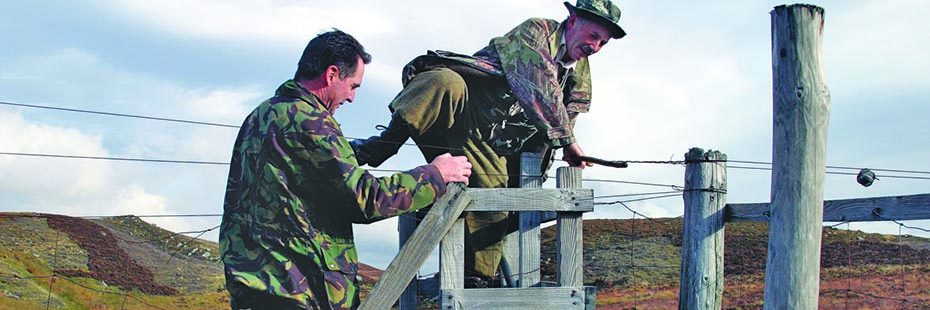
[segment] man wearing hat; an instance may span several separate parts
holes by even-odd
[[[577,115],[588,111],[591,99],[591,83],[588,56],[595,54],[612,39],[622,38],[626,33],[619,25],[620,9],[609,0],[578,0],[575,6],[565,2],[570,15],[561,22],[549,19],[530,18],[502,36],[491,39],[488,45],[471,56],[442,51],[430,51],[405,65],[402,76],[404,88],[389,105],[393,115],[389,126],[378,136],[350,142],[360,163],[376,167],[395,154],[403,143],[411,136],[428,162],[446,152],[466,156],[472,164],[470,187],[493,188],[515,186],[518,179],[507,176],[519,174],[519,153],[534,152],[545,157],[542,172],[547,170],[554,149],[563,148],[563,159],[573,166],[582,167],[589,165],[578,158],[585,154],[574,137],[572,129]],[[502,254],[502,237],[507,234],[506,212],[466,213],[466,276],[491,279],[496,275]]]

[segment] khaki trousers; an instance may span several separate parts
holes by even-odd
[[[508,178],[507,157],[497,154],[486,141],[490,134],[492,122],[497,121],[493,115],[487,115],[488,107],[502,103],[494,101],[502,90],[500,85],[483,84],[471,81],[467,83],[457,72],[444,68],[439,68],[417,74],[389,105],[395,116],[400,116],[416,131],[412,136],[428,163],[443,152],[466,156],[472,165],[472,173],[469,179],[469,187],[482,188],[507,188]],[[465,275],[495,276],[503,253],[503,239],[508,229],[508,212],[466,212]]]

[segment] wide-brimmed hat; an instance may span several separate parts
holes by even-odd
[[[571,14],[580,13],[584,17],[591,17],[598,20],[611,29],[613,39],[620,39],[627,34],[619,24],[621,13],[620,9],[609,0],[577,0],[576,5],[572,6],[569,2],[563,2]]]

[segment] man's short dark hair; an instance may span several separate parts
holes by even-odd
[[[298,63],[298,68],[295,74],[295,79],[312,79],[317,77],[324,73],[329,66],[334,65],[340,70],[339,78],[342,79],[354,74],[357,68],[357,59],[361,58],[363,63],[367,64],[371,62],[371,55],[364,51],[364,47],[352,36],[338,29],[334,29],[316,36],[308,43]]]

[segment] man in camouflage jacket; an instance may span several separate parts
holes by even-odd
[[[332,114],[339,106],[354,99],[355,89],[361,85],[365,65],[371,58],[354,38],[337,29],[318,36],[309,42],[299,63],[295,78],[280,85],[274,96],[260,104],[244,121],[235,143],[226,192],[219,243],[232,309],[352,309],[359,305],[358,260],[353,238],[352,223],[367,223],[427,207],[446,191],[446,182],[467,182],[471,166],[464,157],[439,156],[430,164],[378,179],[359,167],[354,154]]]
[[[449,150],[454,154],[465,155],[473,165],[471,187],[497,188],[516,184],[507,176],[515,174],[520,150],[550,155],[553,148],[563,148],[563,159],[573,166],[583,167],[589,165],[578,158],[585,154],[576,142],[572,130],[577,114],[588,111],[591,98],[591,83],[588,56],[598,52],[609,40],[624,37],[626,32],[618,25],[620,10],[609,0],[579,0],[575,6],[565,2],[570,14],[563,22],[532,17],[501,37],[491,39],[489,45],[470,56],[441,51],[430,52],[411,61],[405,68],[402,76],[404,88],[389,105],[393,113],[391,124],[379,136],[352,142],[360,163],[377,166],[396,153],[401,143],[412,136],[427,160]],[[506,213],[466,213],[468,234],[466,238],[466,274],[487,278],[495,276],[502,253],[500,240],[506,232]]]

